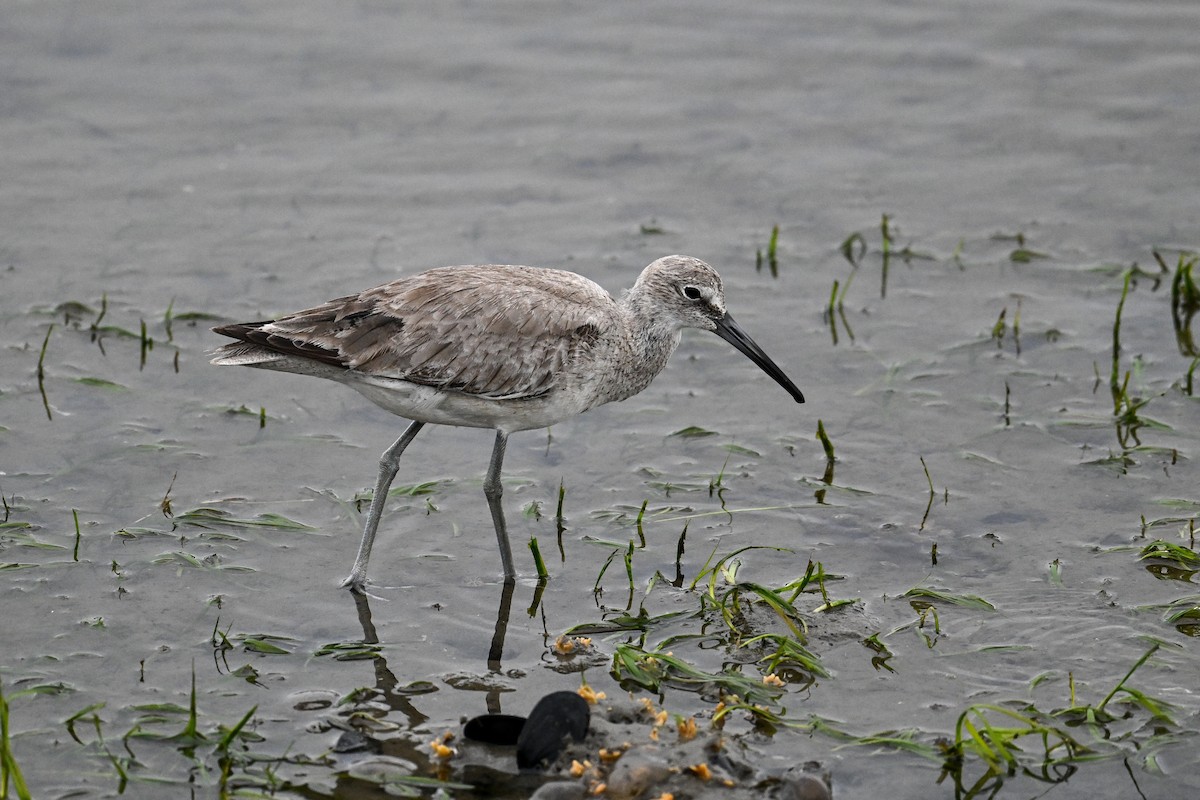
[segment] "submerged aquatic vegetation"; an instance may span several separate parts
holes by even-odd
[[[262,513],[253,518],[239,518],[222,509],[207,507],[199,507],[174,516],[174,522],[178,525],[198,527],[207,529],[224,527],[237,529],[246,528],[265,528],[298,532],[316,531],[313,527],[274,513]]]
[[[1160,647],[1155,643],[1131,666],[1118,683],[1095,705],[1077,705],[1073,679],[1068,706],[1047,710],[1027,701],[973,703],[958,713],[952,734],[943,736],[917,730],[856,735],[826,720],[809,719],[808,724],[812,731],[832,736],[850,745],[876,747],[880,746],[910,752],[941,763],[942,774],[937,783],[952,779],[958,797],[994,796],[1006,779],[1017,775],[1052,784],[1066,781],[1080,766],[1096,760],[1128,757],[1135,752],[1144,752],[1178,735],[1169,705],[1128,684],[1132,676]],[[1132,728],[1122,722],[1139,713],[1146,715],[1146,724]],[[1117,715],[1108,710],[1120,695],[1127,708]],[[876,642],[871,648],[877,650],[882,646]]]
[[[773,278],[778,278],[778,263],[777,252],[779,232],[779,225],[774,225],[771,232],[766,250],[765,258],[762,248],[756,250],[756,271],[761,271],[764,262],[768,267],[770,273]]]
[[[1173,273],[1158,250],[1154,250],[1153,255],[1165,273],[1171,274],[1171,311],[1173,328],[1180,354],[1196,359],[1200,354],[1192,328],[1193,319],[1200,308],[1200,277],[1195,274],[1197,265],[1200,261],[1200,255],[1184,251],[1180,251]]]
[[[894,258],[902,260],[906,264],[911,264],[915,260],[935,262],[939,259],[931,253],[913,249],[911,242],[897,249],[896,240],[897,229],[891,216],[885,212],[880,218],[879,229],[880,234],[881,298],[886,298],[890,265]],[[832,327],[833,321],[832,313],[834,306],[833,297],[837,297],[837,308],[852,341],[854,337],[842,312],[842,302],[850,281],[870,249],[864,236],[857,231],[848,235],[839,246],[840,253],[851,264],[852,272],[840,294],[835,284],[827,311],[828,320]],[[834,344],[836,344],[836,330],[834,330]]]
[[[1011,772],[1019,766],[1022,757],[1035,762],[1040,760],[1042,768],[1072,761],[1087,753],[1088,749],[1074,738],[1061,723],[1032,707],[1017,710],[996,704],[975,704],[963,711],[958,718],[950,751],[955,759],[965,759],[969,754],[981,760],[989,773],[997,775]],[[1033,751],[1017,743],[1029,738],[1038,749]]]
[[[1047,259],[1051,256],[1047,253],[1033,250],[1027,247],[1026,238],[1023,232],[1019,231],[1013,234],[998,233],[991,236],[991,240],[1002,242],[1014,242],[1017,247],[1008,253],[1008,260],[1013,263],[1026,264],[1038,259]]]
[[[29,790],[19,765],[12,751],[12,737],[9,702],[4,693],[3,679],[0,679],[0,798],[7,800],[11,786],[18,800],[31,800],[32,796]]]
[[[53,419],[45,387],[45,379],[44,362],[51,334],[55,327],[52,322],[48,327],[39,353],[39,357],[37,363],[36,374],[39,392],[43,403],[43,407],[48,419],[52,421]]]
[[[1148,572],[1158,578],[1190,582],[1195,574],[1200,572],[1200,555],[1193,547],[1169,541],[1158,539],[1143,547],[1139,555],[1139,560],[1143,561]]]
[[[840,246],[840,251],[846,260],[850,263],[852,267],[857,268],[868,249],[865,238],[858,232],[853,232],[843,240]]]
[[[123,793],[130,783],[213,788],[219,797],[244,796],[264,796],[285,787],[285,782],[276,777],[275,768],[284,763],[330,766],[327,760],[287,754],[271,755],[253,752],[252,747],[266,741],[252,729],[258,705],[251,707],[230,724],[210,721],[199,709],[194,667],[186,706],[168,702],[142,703],[123,710],[122,716],[132,714],[132,724],[121,734],[112,734],[111,725],[100,714],[106,707],[105,703],[91,704],[71,715],[63,723],[70,738],[107,763],[113,771],[118,793]],[[153,747],[159,752],[174,750],[183,767],[177,774],[151,771],[151,760],[138,756],[144,747]],[[162,770],[162,758],[153,760],[155,770]],[[94,733],[94,738],[87,735],[87,727]]]
[[[1138,749],[1150,740],[1163,735],[1162,731],[1144,728],[1117,734],[1111,726],[1134,710],[1146,713],[1159,726],[1176,726],[1168,712],[1169,705],[1129,685],[1129,680],[1160,648],[1155,643],[1133,664],[1118,683],[1095,705],[1076,706],[1073,681],[1069,706],[1045,712],[1032,704],[973,704],[959,715],[948,753],[947,769],[956,772],[956,783],[960,778],[966,761],[973,757],[980,761],[989,776],[1012,775],[1018,767],[1051,778],[1065,779],[1073,770],[1063,771],[1059,769],[1099,758],[1127,755],[1126,742]],[[1124,695],[1132,710],[1115,716],[1107,709],[1118,695]],[[1018,742],[1030,743],[1023,747]]]
[[[823,585],[827,577],[820,565],[810,562],[804,575],[780,587],[771,587],[737,578],[743,563],[737,556],[752,550],[780,550],[750,546],[735,551],[714,560],[714,552],[683,593],[699,601],[691,611],[675,611],[651,617],[644,606],[657,581],[652,582],[637,616],[609,617],[604,624],[572,628],[567,634],[606,632],[610,634],[637,633],[636,640],[615,645],[611,669],[613,677],[622,684],[660,693],[668,687],[696,692],[722,705],[713,715],[714,724],[733,710],[742,709],[761,723],[780,724],[784,711],[779,702],[787,683],[807,683],[830,674],[807,644],[807,622],[793,603],[804,591],[819,590],[825,599],[818,613],[855,602],[830,600]],[[719,642],[735,659],[718,670],[705,669],[674,650],[695,640]],[[684,619],[703,621],[703,633],[674,632]],[[760,675],[751,676],[744,673],[743,656],[760,665]],[[771,630],[770,618],[782,624],[782,629]],[[652,636],[659,642],[651,648],[645,643]]]
[[[539,579],[543,579],[548,578],[549,574],[542,556],[538,542],[536,537],[530,537],[529,543],[529,547],[534,560],[535,566]]]
[[[830,328],[832,343],[836,346],[839,340],[838,335],[838,319],[845,329],[847,335],[853,344],[855,336],[846,316],[844,301],[857,268],[855,267],[842,285],[836,278],[833,282],[827,307],[824,312],[825,319]]]
[[[1134,453],[1145,449],[1139,433],[1145,428],[1163,431],[1169,430],[1169,426],[1145,416],[1142,410],[1156,397],[1139,397],[1131,394],[1130,383],[1133,370],[1121,370],[1121,353],[1122,314],[1135,276],[1141,273],[1135,266],[1124,271],[1121,294],[1117,304],[1112,333],[1112,361],[1109,382],[1113,403],[1113,417],[1118,443],[1122,451],[1109,459],[1119,465],[1123,470],[1135,465]]]

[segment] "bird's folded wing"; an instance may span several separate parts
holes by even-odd
[[[274,351],[376,376],[394,378],[494,399],[527,398],[547,394],[580,350],[591,346],[610,326],[615,303],[599,286],[573,273],[528,268],[484,267],[434,269],[266,323],[224,326],[217,331]]]

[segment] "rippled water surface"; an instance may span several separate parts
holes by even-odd
[[[748,586],[785,587],[819,562],[832,611],[813,583],[794,600],[822,674],[791,664],[759,714],[729,713],[724,729],[766,772],[812,760],[831,775],[834,797],[1182,797],[1200,789],[1195,519],[1200,512],[1197,334],[1171,279],[1199,243],[1200,6],[1173,2],[645,3],[75,3],[51,1],[0,6],[0,679],[9,714],[6,750],[35,797],[216,795],[235,789],[289,796],[376,797],[387,777],[436,774],[428,740],[487,710],[524,714],[543,693],[587,684],[613,698],[631,690],[709,731],[720,691],[675,678],[651,692],[614,669],[614,655],[661,647],[698,671],[761,679],[772,672],[762,634],[792,635]],[[345,388],[307,378],[208,365],[213,323],[268,318],[443,263],[525,263],[577,270],[617,294],[654,258],[677,251],[706,259],[722,272],[731,311],[808,396],[801,407],[716,336],[689,331],[667,370],[640,396],[510,440],[504,494],[522,580],[506,595],[481,484],[491,433],[427,427],[405,456],[380,534],[367,602],[343,591],[379,454],[404,425]],[[1103,758],[1069,758],[1025,737],[1013,768],[991,776],[977,749],[957,764],[940,750],[962,718],[1020,725],[987,705],[1054,725]],[[729,581],[743,583],[743,602],[727,620],[703,601],[705,564],[752,544]],[[330,752],[351,728],[383,742],[384,754]],[[564,657],[553,641],[584,625],[592,651]],[[539,586],[526,540],[535,535],[552,577]],[[816,429],[820,420],[837,455],[831,473]],[[465,755],[441,773],[462,782]],[[641,630],[614,630],[642,610]]]

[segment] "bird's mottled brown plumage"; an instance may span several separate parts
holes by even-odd
[[[213,330],[280,354],[303,358],[367,375],[390,378],[495,400],[539,397],[554,389],[569,365],[579,361],[614,321],[617,306],[610,296],[592,282],[573,273],[516,266],[485,266],[437,268],[272,321],[223,326]]]

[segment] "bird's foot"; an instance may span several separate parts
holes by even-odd
[[[365,576],[353,573],[345,579],[340,584],[342,588],[346,588],[357,594],[366,594],[365,586],[367,582]]]

